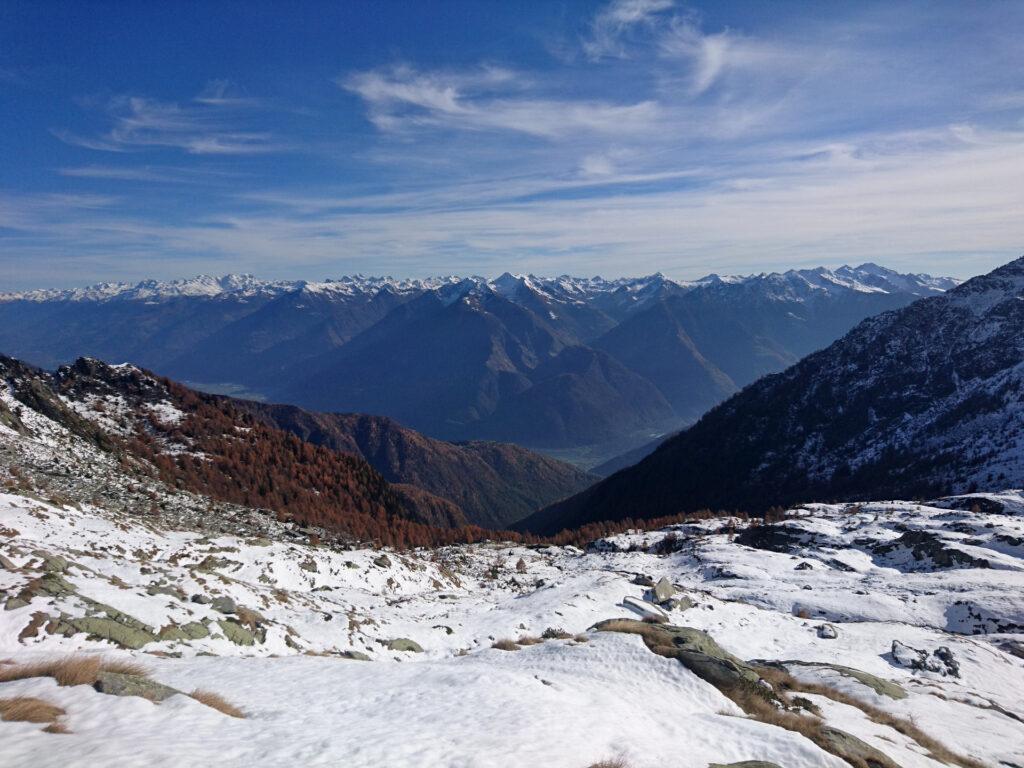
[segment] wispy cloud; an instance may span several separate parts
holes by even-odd
[[[605,135],[633,134],[650,130],[659,117],[659,105],[649,100],[621,104],[592,100],[557,99],[539,98],[527,92],[528,82],[520,75],[505,69],[486,67],[467,72],[422,72],[407,66],[397,66],[389,69],[355,73],[338,79],[338,86],[359,96],[367,105],[369,118],[378,129],[391,132],[427,127],[474,131],[508,131],[548,138],[561,138],[582,133]]]
[[[594,17],[591,26],[591,35],[582,42],[583,49],[588,57],[595,60],[604,57],[622,57],[626,55],[626,45],[624,40],[636,27],[649,25],[662,13],[672,8],[674,4],[673,0],[613,0]]]
[[[108,131],[97,136],[86,136],[64,129],[53,129],[52,133],[66,143],[98,151],[129,152],[155,148],[175,148],[194,155],[239,155],[275,152],[283,149],[271,132],[263,130],[247,130],[241,126],[247,113],[260,102],[232,95],[229,84],[223,81],[213,81],[190,103],[167,102],[140,96],[118,96],[107,101],[101,106],[112,124]]]

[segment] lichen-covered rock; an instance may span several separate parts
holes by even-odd
[[[232,620],[228,619],[226,620],[221,620],[217,622],[227,639],[236,645],[251,646],[255,644],[256,638],[254,634],[242,625]]]
[[[157,641],[157,636],[150,631],[136,627],[129,626],[112,618],[89,616],[67,619],[67,623],[78,632],[84,632],[91,638],[104,639],[120,647],[128,649],[139,649],[151,642]]]
[[[189,622],[182,625],[171,624],[162,628],[158,634],[159,640],[164,641],[174,640],[175,641],[187,641],[205,638],[209,636],[209,632],[205,624],[198,622]]]
[[[352,660],[371,661],[370,656],[360,651],[352,650],[348,650],[339,654],[339,657]]]
[[[237,611],[237,606],[235,602],[232,598],[225,596],[219,596],[221,597],[214,598],[210,604],[212,609],[224,614],[235,614]]]
[[[897,700],[906,699],[908,694],[899,684],[864,671],[850,667],[841,665],[821,662],[807,662],[791,660],[780,662],[783,668],[793,665],[827,668],[853,679],[870,688],[877,694]]]
[[[144,676],[124,674],[104,671],[100,673],[94,687],[98,691],[105,694],[120,696],[138,696],[154,702],[160,702],[172,696],[181,692],[171,687],[162,684]]]
[[[852,765],[865,765],[874,768],[901,768],[884,754],[862,740],[846,732],[823,724],[820,730],[821,738],[820,746],[833,754],[842,758]]]
[[[721,648],[709,634],[697,629],[666,624],[652,624],[630,619],[613,619],[600,622],[591,628],[600,631],[622,632],[641,635],[649,649],[663,656],[677,659],[700,678],[722,690],[727,690],[742,686],[757,685],[760,675],[755,669],[742,660]]]
[[[407,638],[396,638],[388,641],[387,648],[390,650],[404,652],[411,652],[418,653],[423,652],[423,648],[416,642]]]
[[[31,554],[40,558],[43,562],[43,569],[48,573],[57,574],[66,572],[70,564],[68,560],[61,556],[52,554],[42,550],[34,550]]]

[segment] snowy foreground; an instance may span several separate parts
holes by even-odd
[[[218,693],[247,714],[235,719],[180,694],[155,703],[143,697],[106,695],[87,685],[59,687],[49,676],[0,683],[0,699],[32,695],[63,708],[67,734],[46,733],[38,723],[0,721],[0,765],[65,766],[417,766],[582,768],[619,756],[634,768],[765,760],[787,768],[849,765],[798,733],[748,718],[738,706],[679,662],[651,652],[639,636],[590,629],[606,618],[664,615],[672,625],[701,629],[739,658],[782,661],[801,680],[822,682],[911,721],[955,751],[991,767],[1024,765],[1024,501],[1011,493],[936,502],[957,510],[895,502],[848,507],[819,505],[793,510],[780,526],[747,528],[741,521],[717,519],[669,530],[612,537],[589,550],[480,545],[404,554],[374,550],[334,551],[279,539],[183,532],[129,512],[46,502],[26,496],[0,495],[0,586],[7,598],[0,616],[0,658],[22,663],[77,652],[141,661],[155,680],[185,692],[200,688]],[[904,768],[941,766],[916,742],[845,704],[807,693],[827,722],[861,739]],[[507,651],[490,647],[497,641],[545,634],[553,638]],[[666,576],[675,593],[661,608],[650,584]]]

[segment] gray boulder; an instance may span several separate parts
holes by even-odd
[[[660,604],[665,602],[672,598],[675,593],[675,587],[666,577],[662,577],[654,586],[652,590],[653,597],[655,602]]]
[[[221,597],[214,598],[210,604],[213,609],[224,614],[235,614],[237,611],[237,606],[235,602],[232,598],[225,596],[219,596]]]
[[[407,638],[396,638],[388,641],[387,648],[394,651],[419,653],[423,652],[423,648],[419,644],[412,640]]]
[[[111,672],[101,672],[93,687],[98,691],[105,694],[120,696],[138,696],[154,702],[161,702],[173,695],[180,693],[177,689],[164,685],[144,676],[133,675]]]

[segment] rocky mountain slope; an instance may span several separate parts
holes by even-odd
[[[508,443],[482,442],[453,443],[430,438],[407,428],[388,418],[358,414],[331,414],[308,411],[294,406],[241,401],[234,401],[235,406],[269,425],[295,434],[305,441],[361,456],[390,482],[415,486],[456,504],[470,522],[489,528],[502,529],[551,502],[571,495],[591,484],[596,478],[568,464]]]
[[[249,276],[205,277],[171,283],[107,284],[79,290],[27,292],[0,296],[0,351],[50,368],[83,355],[137,364],[210,391],[250,393],[325,411],[365,412],[389,416],[413,428],[441,438],[514,440],[555,451],[598,445],[596,459],[608,458],[691,422],[711,406],[764,373],[777,371],[809,352],[828,344],[863,318],[948,289],[955,281],[923,275],[902,275],[867,263],[856,268],[802,270],[740,278],[709,277],[693,282],[675,282],[660,275],[614,280],[503,275],[495,280],[447,278],[413,281],[358,277],[326,282],[261,282]],[[565,414],[550,430],[550,414]]]
[[[309,443],[290,433],[269,426],[236,407],[229,399],[198,393],[129,365],[113,366],[84,358],[51,374],[8,358],[0,358],[0,420],[25,439],[8,447],[26,461],[39,452],[58,475],[77,473],[76,465],[64,463],[61,445],[75,445],[72,455],[99,453],[92,461],[102,466],[105,458],[137,477],[147,477],[224,502],[268,510],[268,514],[324,529],[342,537],[395,541],[406,538],[432,540],[446,535],[440,530],[466,526],[465,516],[455,504],[417,488],[391,485],[361,457]]]
[[[856,499],[937,495],[993,485],[1024,485],[1024,259],[1019,259],[943,294],[867,320],[840,340],[779,374],[766,377],[708,413],[696,425],[666,442],[642,462],[522,522],[525,529],[548,532],[596,520],[649,517],[702,508],[758,510],[815,498]]]

